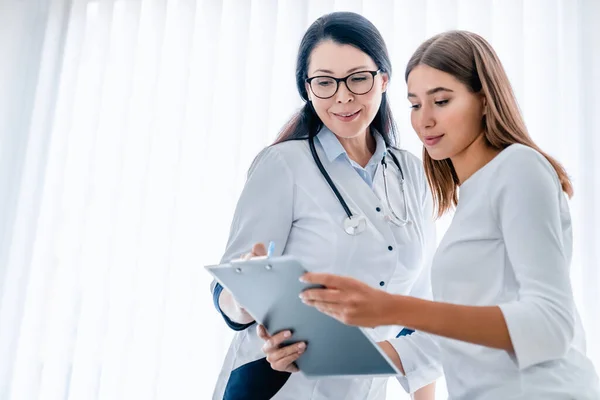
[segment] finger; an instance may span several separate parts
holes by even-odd
[[[307,305],[316,308],[320,311],[326,310],[329,313],[341,313],[342,311],[345,307],[345,305],[338,304],[334,303],[328,303],[317,301],[312,300],[308,300],[304,303]]]
[[[307,289],[300,294],[300,298],[301,298],[303,302],[310,301],[314,301],[326,303],[332,303],[337,304],[343,302],[345,296],[343,294],[339,289]]]
[[[257,328],[257,333],[260,338],[266,341],[270,339],[271,339],[271,337],[266,330],[266,328],[262,325],[258,325]]]
[[[294,372],[298,370],[294,363],[301,355],[302,354],[296,353],[294,354],[289,356],[279,362],[271,364],[272,368],[279,371],[287,371]]]
[[[328,304],[318,303],[314,303],[314,305],[313,305],[318,311],[342,322],[344,322],[342,317],[343,315],[343,310],[339,307],[332,306]]]
[[[279,345],[285,340],[289,339],[291,336],[291,332],[288,330],[277,333],[268,339],[263,347],[263,352],[268,353],[273,351],[274,350],[279,349]]]
[[[300,350],[296,349],[293,353],[276,361],[271,364],[273,369],[284,371],[290,371],[294,372],[298,370],[297,366],[293,364],[300,356],[304,353],[305,349]]]
[[[244,261],[250,260],[254,257],[266,256],[267,252],[265,247],[263,243],[256,243],[253,247],[251,251],[240,256],[240,259]]]
[[[352,287],[353,282],[352,278],[344,277],[336,275],[323,273],[305,273],[300,279],[302,282],[320,285],[322,285],[328,288],[333,288],[342,289]]]
[[[267,255],[267,251],[265,245],[262,243],[257,243],[253,246],[252,251],[253,256],[265,256]]]
[[[268,353],[267,359],[271,364],[280,363],[282,359],[284,359],[292,355],[302,353],[306,350],[306,345],[304,342],[300,342],[275,350],[269,354]],[[285,365],[289,364],[289,362]]]
[[[333,308],[326,306],[315,306],[319,311],[337,320],[346,325],[355,326],[367,326],[360,323],[356,318],[356,317],[342,309],[338,308]]]

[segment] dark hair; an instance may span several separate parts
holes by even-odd
[[[350,12],[336,12],[322,16],[316,20],[308,29],[304,35],[298,51],[296,67],[296,82],[298,91],[305,104],[285,125],[281,131],[275,143],[279,143],[291,140],[300,140],[315,136],[324,125],[316,113],[308,97],[304,81],[308,78],[308,65],[312,51],[318,44],[325,40],[331,40],[339,44],[353,46],[370,56],[380,70],[385,73],[391,78],[392,69],[386,46],[382,37],[378,30],[369,20],[358,14]],[[383,137],[387,145],[394,146],[397,142],[397,131],[387,97],[384,91],[379,109],[371,124]]]
[[[569,178],[562,165],[541,150],[530,137],[520,111],[509,80],[497,55],[489,43],[479,35],[465,31],[449,31],[432,37],[419,46],[409,61],[405,73],[406,82],[412,70],[419,65],[426,65],[451,75],[466,86],[472,93],[481,93],[486,99],[486,111],[482,121],[486,143],[493,148],[502,150],[512,144],[518,143],[534,149],[543,155],[550,163],[557,173],[564,192],[572,197],[573,189]],[[423,147],[423,159],[425,172],[435,200],[438,216],[442,216],[444,212],[457,205],[459,180],[450,159],[433,160]]]

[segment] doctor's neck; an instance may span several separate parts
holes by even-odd
[[[370,134],[370,130],[368,127],[363,133],[350,137],[343,137],[336,134],[337,137],[340,143],[344,148],[350,159],[363,167],[367,165],[376,149],[376,142],[374,137]]]

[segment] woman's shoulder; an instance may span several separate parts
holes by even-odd
[[[282,142],[276,143],[266,147],[273,150],[270,151],[274,151],[284,156],[293,157],[303,153],[308,149],[308,141],[305,139],[295,139],[293,140],[289,140]]]
[[[250,167],[250,172],[260,166],[268,167],[285,168],[293,171],[298,163],[298,159],[304,155],[308,149],[308,145],[305,140],[290,140],[283,142],[274,144],[264,147],[256,156]]]
[[[542,175],[549,176],[556,175],[553,167],[543,154],[531,147],[519,143],[515,143],[507,147],[496,156],[498,159],[493,172],[496,177],[500,178],[505,177],[511,180],[519,180],[519,177],[524,177],[530,175]]]
[[[545,160],[545,158],[540,152],[529,146],[518,143],[514,143],[502,150],[500,154],[504,156],[504,161],[511,160],[525,160],[525,162],[532,162],[536,163],[541,160]]]
[[[547,194],[551,192],[562,193],[562,188],[558,174],[548,159],[542,153],[535,149],[526,145],[518,144],[511,144],[499,153],[490,163],[494,162],[494,167],[489,169],[486,178],[491,189],[489,192],[492,197],[499,197],[502,192],[513,193],[521,192],[530,193],[536,191],[543,192]]]

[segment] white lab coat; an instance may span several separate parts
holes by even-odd
[[[251,167],[233,219],[230,235],[223,261],[231,260],[249,251],[254,243],[274,241],[276,245],[275,255],[294,255],[310,270],[352,276],[372,286],[393,293],[431,299],[430,276],[430,262],[435,249],[435,230],[431,197],[420,160],[406,151],[392,150],[403,167],[409,223],[406,227],[397,227],[386,220],[386,215],[390,215],[385,198],[381,164],[377,169],[372,188],[367,185],[348,162],[328,161],[318,141],[316,147],[323,164],[353,213],[365,215],[368,220],[366,231],[356,236],[350,236],[342,229],[346,214],[314,162],[307,141],[290,141],[269,147],[261,152]],[[368,400],[385,399],[386,378],[329,378],[309,380],[300,373],[294,373],[273,399],[280,400]],[[247,363],[265,357],[261,350],[263,343],[253,326],[236,334],[224,361],[212,399],[221,400],[231,371]],[[413,346],[421,341],[427,351],[410,357],[420,365],[405,377],[397,377],[404,388],[411,392],[434,381],[441,375],[439,349],[431,336],[415,333],[411,337]],[[388,154],[386,160],[388,165],[387,176],[390,201],[396,213],[403,217],[404,206],[399,184],[399,171]],[[388,340],[394,345],[408,338],[394,339],[403,327],[388,326],[365,330],[377,341]]]

